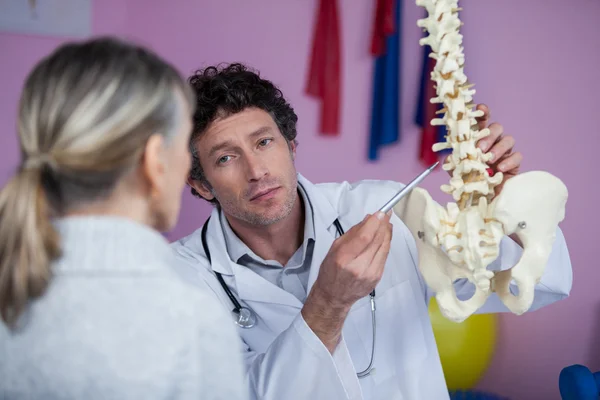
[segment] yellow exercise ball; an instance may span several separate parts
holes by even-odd
[[[496,341],[497,318],[495,314],[474,314],[461,323],[456,323],[445,318],[439,310],[436,300],[432,298],[429,305],[429,313],[445,377],[449,390],[466,389],[471,389],[475,386],[487,369],[494,353]]]

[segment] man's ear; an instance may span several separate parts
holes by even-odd
[[[205,183],[198,180],[193,179],[190,177],[188,177],[187,182],[189,186],[196,190],[196,192],[206,200],[211,202],[214,198],[214,196],[210,187]]]
[[[295,160],[296,154],[297,145],[295,141],[293,140],[289,142],[289,147],[292,155],[292,159]]]

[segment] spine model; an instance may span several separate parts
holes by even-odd
[[[503,180],[502,173],[491,174],[488,164],[492,155],[477,148],[477,141],[490,134],[489,128],[479,130],[476,118],[483,115],[482,111],[474,109],[473,97],[475,91],[464,73],[465,59],[460,28],[458,0],[416,0],[416,4],[426,9],[428,16],[416,23],[429,34],[419,42],[431,48],[430,56],[437,61],[430,77],[435,83],[436,96],[429,101],[444,105],[431,125],[445,125],[448,133],[445,142],[434,144],[433,151],[453,150],[442,168],[452,174],[449,184],[441,187],[442,191],[451,195],[454,201],[447,204],[446,208],[436,203],[424,189],[415,188],[405,201],[393,209],[407,225],[416,240],[419,253],[419,268],[427,284],[435,293],[441,312],[449,319],[460,322],[481,307],[493,291],[514,314],[522,314],[532,305],[536,283],[540,280],[553,246],[558,224],[563,220],[568,193],[563,183],[557,178],[543,171],[534,171],[521,174],[506,181],[500,195],[495,195],[495,189]],[[487,268],[499,257],[501,241],[514,233],[523,245],[523,252],[519,261],[514,267],[495,272]],[[452,284],[463,277],[475,285],[475,294],[467,300],[459,300]],[[512,295],[511,282],[518,288],[518,295]]]
[[[494,195],[494,188],[502,182],[503,176],[500,172],[492,176],[488,173],[489,167],[486,163],[491,159],[492,153],[485,154],[476,146],[477,141],[490,133],[488,127],[479,131],[476,119],[484,114],[481,110],[474,110],[473,96],[476,92],[469,83],[464,71],[465,56],[463,52],[462,37],[459,31],[462,24],[458,16],[459,9],[457,0],[418,0],[417,4],[426,8],[429,17],[417,21],[417,25],[427,31],[430,35],[420,40],[420,44],[430,46],[431,50],[430,56],[437,61],[430,77],[435,83],[436,97],[430,100],[433,103],[443,103],[443,108],[437,112],[444,116],[432,120],[431,125],[445,125],[447,129],[446,141],[433,146],[434,152],[451,148],[452,152],[443,166],[444,170],[453,172],[449,184],[441,187],[442,191],[451,195],[456,203],[448,204],[447,213],[441,221],[441,230],[435,239],[436,244],[440,245],[447,251],[449,256],[458,266],[465,267],[474,272],[481,272],[479,283],[483,287],[489,286],[489,279],[494,274],[484,271],[488,264],[497,258],[500,238],[503,234],[501,225],[490,216],[489,205]]]
[[[459,29],[462,24],[458,16],[458,0],[423,0],[416,3],[425,7],[429,14],[427,18],[418,21],[418,25],[429,32],[428,36],[420,40],[420,45],[429,45],[432,51],[429,55],[437,61],[431,77],[435,84],[437,97],[431,99],[431,103],[443,103],[443,108],[437,113],[443,113],[443,117],[432,120],[431,125],[446,125],[448,134],[445,142],[435,144],[432,150],[437,151],[452,148],[452,153],[443,169],[452,171],[453,176],[449,185],[442,186],[443,191],[452,195],[460,210],[477,205],[480,197],[485,196],[491,201],[496,186],[502,182],[502,173],[489,176],[487,163],[491,157],[491,153],[484,154],[476,146],[477,141],[489,134],[489,129],[479,130],[475,118],[483,115],[482,111],[474,110],[473,97],[475,91],[468,82],[464,70],[465,57],[463,52],[462,39]]]

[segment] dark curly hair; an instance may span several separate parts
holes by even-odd
[[[290,104],[285,99],[282,93],[271,81],[261,78],[259,73],[240,63],[210,66],[193,74],[188,80],[196,95],[196,110],[194,116],[194,124],[189,146],[192,157],[192,164],[190,172],[190,178],[204,183],[210,187],[203,172],[195,145],[196,141],[205,131],[215,119],[227,117],[251,107],[259,108],[270,114],[287,142],[296,143],[296,130],[297,116]],[[194,196],[201,197],[193,187],[191,191]],[[217,203],[214,199],[211,203]]]

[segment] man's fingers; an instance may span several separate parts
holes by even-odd
[[[511,154],[507,157],[500,163],[498,165],[498,170],[501,172],[505,172],[517,169],[520,167],[522,160],[522,154],[520,152],[516,152]]]
[[[375,276],[379,276],[380,272],[379,273],[380,267],[374,261],[376,256],[391,238],[391,223],[382,223],[374,239],[368,247],[354,260],[354,264],[357,269],[359,274],[363,276],[366,275],[370,279]]]
[[[485,153],[489,151],[495,143],[499,141],[502,137],[503,131],[503,126],[497,123],[492,123],[489,127],[490,133],[489,135],[477,141],[477,147],[481,149]]]
[[[389,217],[383,213],[378,212],[372,215],[367,215],[362,222],[352,227],[345,235],[340,238],[342,243],[352,243],[344,250],[350,257],[354,258],[363,252],[372,241],[379,227],[384,221],[389,220]]]
[[[475,118],[477,122],[478,126],[479,131],[480,130],[484,129],[487,125],[490,118],[490,114],[489,109],[485,104],[479,104],[476,106],[476,110],[480,110],[484,112],[483,116]]]
[[[506,155],[510,154],[511,151],[515,144],[515,139],[511,136],[504,136],[496,143],[492,147],[489,151],[493,156],[490,162],[495,164],[499,160]]]
[[[371,265],[373,259],[380,246],[383,244],[386,236],[386,228],[387,222],[381,224],[375,235],[373,239],[360,255],[356,258],[361,267]]]
[[[382,242],[378,248],[371,261],[371,266],[374,268],[373,273],[375,273],[378,279],[380,279],[383,273],[385,262],[388,256],[390,250],[392,235],[392,227],[390,226],[385,228],[385,234]]]

